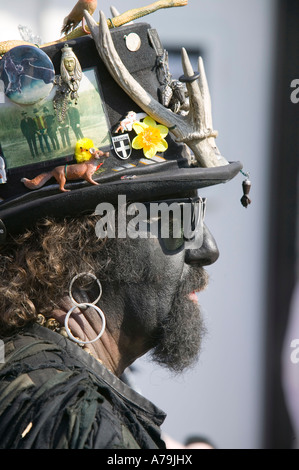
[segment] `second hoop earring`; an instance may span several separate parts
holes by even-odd
[[[70,317],[74,309],[78,307],[80,308],[80,304],[75,305],[69,310],[65,318],[65,328],[68,335],[71,340],[79,344],[89,344],[94,342],[100,339],[105,330],[106,322],[104,314],[102,310],[94,304],[84,303],[85,304],[81,304],[82,305],[91,307],[95,309],[99,314],[102,320],[102,327],[100,332],[97,337],[92,340],[84,341],[74,337],[69,328],[68,323]]]

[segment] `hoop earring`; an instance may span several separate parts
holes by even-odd
[[[79,278],[85,276],[89,276],[93,278],[97,283],[98,284],[100,293],[94,302],[92,302],[92,305],[96,304],[100,299],[102,295],[102,287],[100,282],[97,278],[93,273],[85,272],[75,275],[71,282],[69,288],[69,296],[72,301],[73,304],[77,306],[81,306],[85,304],[86,303],[79,303],[74,300],[72,293],[72,288],[75,281]]]
[[[71,300],[74,305],[67,313],[64,323],[66,331],[70,339],[75,342],[79,344],[89,344],[94,342],[100,339],[105,330],[106,325],[106,321],[105,316],[103,312],[99,307],[95,305],[101,297],[102,293],[102,287],[100,282],[94,274],[88,272],[84,272],[75,276],[72,280],[70,284],[69,291],[69,295]],[[101,318],[102,322],[102,327],[100,332],[97,337],[92,340],[86,341],[81,340],[74,337],[69,328],[68,323],[70,317],[75,308],[87,309],[87,307],[91,307],[95,309]],[[89,276],[96,280],[100,290],[100,294],[94,302],[90,303],[79,303],[74,300],[72,293],[72,287],[76,279],[83,276]]]

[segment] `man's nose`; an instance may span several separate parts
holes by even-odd
[[[217,261],[219,255],[219,251],[216,242],[214,238],[204,223],[203,228],[203,242],[200,248],[191,249],[186,249],[185,254],[185,261],[187,264],[194,265],[205,266],[210,265]]]

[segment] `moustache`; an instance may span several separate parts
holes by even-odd
[[[180,288],[180,293],[184,295],[188,295],[192,292],[198,292],[203,290],[207,287],[209,280],[209,276],[205,269],[201,267],[190,267],[190,268],[184,279],[182,281]]]

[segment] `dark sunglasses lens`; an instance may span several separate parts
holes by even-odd
[[[185,248],[198,248],[202,245],[203,239],[203,223],[205,212],[205,207],[206,199],[198,198],[181,201],[163,201],[160,203],[149,203],[148,208],[148,221],[151,221],[149,230],[152,234],[157,232],[153,230],[154,221],[158,222],[158,228],[157,235],[167,251],[174,251],[178,250],[185,244]]]
[[[204,221],[206,206],[206,199],[197,198],[199,199],[190,206],[190,205],[186,208],[188,213],[187,216],[185,211],[184,224],[184,235],[186,243],[185,246],[189,249],[197,249],[201,247],[203,242]]]
[[[173,217],[170,217],[168,227],[161,225],[161,231],[163,243],[165,247],[168,251],[175,251],[179,249],[183,246],[184,242],[184,232],[181,217],[177,218]],[[168,228],[168,236],[163,237],[163,228]]]

